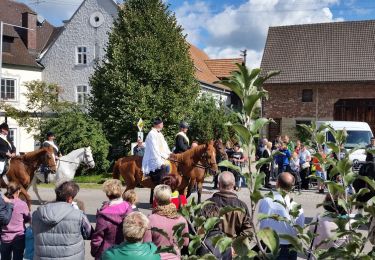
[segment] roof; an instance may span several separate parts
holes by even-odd
[[[262,60],[261,67],[263,71],[280,70],[280,74],[269,79],[266,83],[288,83],[321,82],[375,81],[375,20],[369,20],[367,21],[355,21],[313,24],[273,27],[269,28],[268,35]]]
[[[190,55],[194,63],[195,71],[195,76],[201,83],[225,90],[231,90],[225,86],[220,84],[214,83],[220,80],[219,78],[228,77],[233,70],[237,70],[237,68],[234,64],[239,61],[242,62],[242,59],[210,59],[206,53],[190,43]]]
[[[43,51],[56,33],[60,29],[53,26],[46,20],[43,23],[36,26],[36,41],[37,46],[35,52],[29,52],[21,37],[23,30],[8,25],[4,25],[4,35],[10,37],[14,38],[14,42],[11,53],[3,53],[3,63],[8,64],[37,67],[40,68],[40,65],[36,61],[38,54]],[[0,0],[0,20],[6,23],[22,26],[22,13],[29,12],[27,13],[37,14],[32,10],[27,5],[10,0]]]

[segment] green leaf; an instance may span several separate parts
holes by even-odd
[[[213,229],[214,229],[216,225],[220,223],[220,218],[216,217],[212,217],[205,220],[207,221],[204,223],[204,229],[206,233],[207,233]]]
[[[197,250],[201,245],[201,238],[199,236],[195,236],[192,240],[191,238],[188,248],[190,256],[191,255],[195,255]]]
[[[272,119],[262,118],[258,118],[258,119],[251,123],[250,127],[250,131],[252,134],[256,134],[257,133],[262,129],[268,124],[272,122],[273,123],[275,123],[276,122]]]
[[[249,145],[251,136],[250,137],[250,133],[248,129],[242,125],[238,124],[234,124],[228,123],[227,125],[231,126],[235,131],[238,136],[241,140],[244,145]]]
[[[287,240],[293,247],[297,252],[303,252],[303,248],[302,241],[297,238],[297,237],[285,234],[279,234],[279,238],[282,239]]]
[[[261,240],[268,248],[272,253],[274,255],[276,255],[278,253],[279,247],[279,237],[275,231],[269,228],[264,228],[266,229],[262,229],[256,233]]]
[[[232,170],[239,172],[241,172],[241,168],[240,167],[235,165],[231,162],[227,160],[225,160],[221,162],[218,165],[218,167],[225,167]]]
[[[349,186],[349,185],[353,184],[354,180],[357,178],[358,174],[355,173],[351,171],[345,175],[343,179],[344,179],[344,182],[345,186]]]
[[[249,238],[244,236],[239,236],[235,238],[232,243],[232,246],[237,255],[242,256],[247,256],[249,251],[252,249],[251,247]]]
[[[164,237],[169,240],[170,239],[168,234],[162,229],[156,228],[157,227],[153,227],[152,226],[151,231],[154,232],[158,233]]]
[[[224,235],[220,235],[212,238],[211,240],[214,246],[219,248],[219,251],[222,253],[226,251],[229,246],[231,246],[232,240],[232,239]]]

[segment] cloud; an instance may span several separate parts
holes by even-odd
[[[232,57],[238,57],[241,49],[248,48],[248,64],[259,66],[269,26],[274,26],[337,21],[344,20],[341,18],[335,18],[329,8],[339,4],[339,0],[249,0],[239,6],[231,5],[216,13],[209,11],[212,7],[199,0],[191,4],[185,3],[179,11],[178,20],[184,28],[189,28],[185,31],[193,36],[188,36],[188,40],[201,41],[201,45],[205,46],[205,50],[210,56],[223,58]],[[203,9],[193,7],[203,6]],[[203,31],[206,37],[201,37]]]

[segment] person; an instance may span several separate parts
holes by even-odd
[[[270,183],[271,165],[271,161],[270,163],[266,163],[261,166],[260,171],[265,173],[265,183],[264,187],[267,188],[272,188],[271,184]],[[272,142],[267,142],[264,150],[261,157],[264,158],[268,158],[271,156]]]
[[[122,227],[122,223],[125,216],[132,212],[132,209],[130,204],[122,199],[122,185],[120,180],[114,179],[109,179],[103,183],[103,189],[109,201],[104,202],[102,206],[98,211],[96,215],[96,226],[91,238],[91,255],[97,260],[99,260],[103,252],[110,247],[116,244],[120,244],[123,240]]]
[[[171,202],[176,206],[177,210],[181,208],[183,206],[187,204],[187,199],[185,195],[183,194],[179,194],[179,191],[177,190],[178,186],[178,182],[177,178],[173,175],[168,175],[162,179],[161,183],[167,185],[171,188],[172,193],[171,198]],[[156,199],[154,199],[153,206],[154,209],[157,205]]]
[[[180,124],[180,130],[177,134],[175,140],[175,147],[174,152],[175,154],[182,153],[186,151],[190,148],[189,145],[189,139],[186,134],[188,130],[189,126],[188,123],[182,121]]]
[[[48,203],[37,208],[32,215],[32,228],[34,235],[34,259],[56,259],[83,260],[85,257],[85,249],[84,239],[91,238],[92,228],[86,215],[80,210],[73,207],[72,203],[74,199],[79,191],[79,187],[74,181],[67,181],[58,186],[55,190],[56,198],[56,202]]]
[[[292,174],[288,172],[282,172],[278,177],[276,184],[276,188],[281,190],[283,193],[287,193],[284,198],[278,191],[273,192],[273,198],[268,197],[261,200],[259,204],[259,208],[258,212],[265,215],[270,216],[276,215],[289,220],[294,224],[304,227],[304,216],[303,209],[299,210],[297,218],[292,217],[289,212],[289,211],[295,207],[296,203],[292,201],[289,197],[288,193],[290,192],[294,185],[295,180]],[[286,234],[291,236],[296,237],[297,233],[296,229],[289,223],[285,221],[279,221],[272,219],[268,218],[260,221],[260,229],[270,228],[274,230],[277,234]],[[297,260],[297,252],[293,250],[291,245],[288,241],[284,239],[280,239],[280,252],[277,258],[279,260]]]
[[[14,182],[10,182],[7,186],[7,191],[5,196],[12,201],[14,206],[11,219],[8,225],[2,227],[1,238],[1,245],[0,249],[1,253],[1,259],[4,260],[22,260],[23,258],[25,246],[25,224],[30,221],[31,218],[30,211],[26,203],[19,198],[19,196],[21,189],[21,185]]]
[[[16,155],[16,149],[12,141],[9,137],[9,127],[7,123],[2,123],[0,126],[0,176],[4,179],[5,183],[8,183],[8,180],[6,176],[6,165],[8,165],[9,161],[10,158],[14,158]]]
[[[223,260],[231,260],[232,258],[232,252],[231,248],[229,248],[223,252],[221,253],[218,247],[215,247],[213,244],[212,239],[217,236],[221,236],[226,235],[220,230],[219,226],[219,222],[215,227],[206,234],[206,238],[203,242],[205,246],[200,246],[197,250],[196,256],[203,256],[206,254],[212,253],[216,258],[216,259]],[[201,214],[200,215],[204,217],[207,221],[208,218],[213,218],[215,217],[220,218],[220,208],[214,203],[209,203],[204,206],[201,210]]]
[[[285,145],[286,145],[288,150],[291,152],[293,152],[295,149],[295,143],[294,145],[293,141],[291,141],[288,135],[285,135],[282,140]]]
[[[286,143],[283,143],[279,148],[279,152],[282,154],[277,155],[276,158],[278,166],[278,174],[279,174],[285,171],[289,171],[289,166],[290,168],[289,161],[289,160],[291,156],[290,150],[287,147]]]
[[[222,161],[227,160],[228,160],[228,155],[225,151],[224,145],[222,140],[220,137],[215,144],[216,154],[216,160],[217,164],[220,164]],[[217,189],[218,187],[218,174],[216,174],[213,176],[213,180],[214,184],[213,189]],[[220,172],[227,170],[229,168],[222,166],[218,166]]]
[[[234,147],[234,151],[229,158],[229,159],[234,165],[238,166],[242,171],[242,166],[245,160],[243,153],[240,150],[241,146],[237,143]],[[235,171],[234,170],[235,182],[235,189],[240,190],[241,186],[241,179],[242,177],[241,172]]]
[[[268,139],[264,138],[262,139],[261,139],[257,148],[256,153],[256,161],[257,161],[262,158],[263,153],[266,148],[267,142],[268,144]]]
[[[324,193],[324,191],[325,187],[324,182],[326,179],[326,174],[325,170],[320,163],[318,157],[313,155],[312,162],[315,167],[315,173],[316,177],[319,177],[318,182],[318,189],[319,193]],[[318,153],[319,153],[322,160],[325,160],[326,158],[326,154],[325,154],[323,149],[322,148],[318,148]]]
[[[11,219],[13,211],[14,205],[10,199],[9,199],[0,192],[0,227],[8,225]]]
[[[234,192],[235,183],[235,179],[233,174],[229,171],[225,171],[220,174],[218,178],[219,188],[219,192],[214,193],[212,197],[208,200],[216,203],[219,208],[223,208],[227,206],[243,208],[245,212],[239,211],[232,211],[224,214],[223,220],[221,224],[221,229],[224,233],[233,238],[239,236],[248,236],[252,234],[252,230],[250,222],[250,216],[248,208],[245,202],[241,201]]]
[[[149,220],[143,213],[139,212],[133,212],[126,216],[123,222],[123,230],[124,242],[119,245],[116,245],[105,251],[102,256],[101,260],[116,260],[120,259],[125,260],[160,260],[160,255],[156,253],[157,249],[156,245],[151,242],[142,242],[144,236],[149,226]]]
[[[375,137],[371,137],[370,142],[370,144],[366,146],[366,162],[375,162],[374,159],[374,154],[371,152],[369,151],[373,150],[371,151],[375,150]]]
[[[301,144],[301,149],[299,154],[299,158],[301,167],[300,173],[301,179],[301,188],[307,190],[309,189],[309,180],[308,176],[310,175],[310,170],[311,154],[308,150],[306,146],[303,144]]]
[[[301,189],[301,185],[300,168],[300,162],[299,157],[297,152],[293,152],[292,156],[290,160],[290,172],[294,177],[295,178],[298,189],[299,192]]]
[[[296,144],[294,151],[294,153],[295,151],[298,155],[301,149],[301,142],[302,141],[298,140],[297,139]]]
[[[122,196],[123,200],[128,202],[131,206],[132,207],[132,211],[139,211],[138,206],[137,208],[138,199],[137,195],[134,189],[130,189],[130,190],[124,192]]]
[[[133,154],[134,156],[138,156],[143,157],[145,152],[145,147],[141,137],[138,137],[137,141],[137,145],[133,148]]]
[[[199,145],[198,141],[193,141],[191,145],[191,148],[197,147]]]
[[[184,226],[182,233],[184,236],[189,233],[187,221],[183,217],[179,215],[176,208],[174,204],[170,202],[172,194],[171,188],[167,185],[161,184],[156,186],[154,190],[154,194],[156,199],[156,206],[149,217],[150,222],[149,227],[144,236],[144,242],[153,242],[157,247],[168,246],[172,246],[176,254],[170,253],[161,253],[161,259],[175,260],[179,260],[181,257],[181,249],[178,245],[176,240],[173,235],[173,227],[179,224],[183,224]],[[162,230],[166,233],[167,237],[151,229],[153,228],[157,228]],[[189,241],[188,237],[185,237],[183,246],[189,246]]]
[[[168,159],[171,153],[167,143],[164,138],[163,134],[160,132],[163,128],[163,122],[160,118],[156,118],[153,123],[153,127],[146,137],[146,144],[145,153],[142,162],[142,171],[145,176],[149,175],[154,183],[159,184],[165,172],[169,172],[170,168],[169,164]]]
[[[48,131],[46,135],[46,137],[47,139],[43,142],[42,147],[53,147],[53,149],[56,162],[61,155],[62,155],[58,147],[55,142],[55,135],[52,131]],[[42,173],[43,173],[45,179],[45,183],[48,183],[48,175],[50,172],[49,167],[46,165],[42,165],[41,168]]]

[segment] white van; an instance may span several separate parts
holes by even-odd
[[[323,124],[329,125],[335,130],[341,130],[345,129],[348,135],[346,144],[345,145],[345,149],[349,150],[356,147],[362,148],[351,154],[349,158],[353,161],[353,170],[357,171],[360,167],[361,162],[364,162],[366,157],[365,148],[370,143],[370,139],[373,135],[370,126],[366,122],[346,121],[317,121],[316,124],[318,128]],[[331,133],[327,130],[326,136],[326,140],[333,142],[335,141]]]

